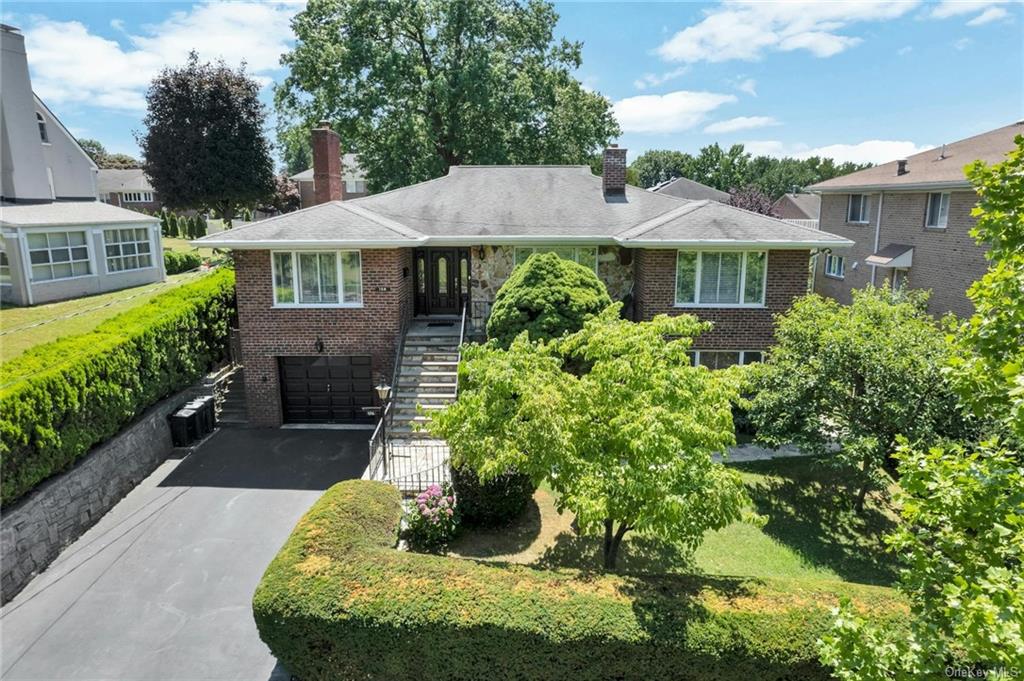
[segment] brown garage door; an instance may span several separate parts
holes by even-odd
[[[290,423],[361,423],[372,422],[372,417],[367,415],[363,407],[375,406],[375,399],[371,371],[371,358],[366,356],[280,357],[279,362],[281,391],[284,421]]]

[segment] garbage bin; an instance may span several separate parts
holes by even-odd
[[[194,420],[194,411],[189,409],[182,408],[172,414],[169,418],[172,440],[172,444],[176,447],[182,447],[187,446],[191,443],[193,436],[191,429],[191,424]]]

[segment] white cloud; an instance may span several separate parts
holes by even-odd
[[[788,144],[775,140],[744,142],[745,150],[755,155],[764,155],[776,157],[792,157],[801,159],[813,156],[832,158],[839,162],[873,163],[878,164],[910,156],[934,148],[929,145],[921,146],[909,141],[887,140],[868,140],[853,144],[835,144],[811,148],[805,144]]]
[[[190,50],[195,49],[202,60],[222,59],[233,68],[246,61],[248,72],[263,84],[270,83],[268,73],[278,70],[280,55],[288,49],[291,40],[290,19],[301,7],[297,5],[219,2],[211,2],[175,12],[162,23],[144,26],[140,31],[125,34],[125,44],[96,35],[79,21],[56,21],[43,17],[33,17],[24,30],[34,89],[46,101],[56,104],[80,102],[115,110],[140,111],[145,109],[144,93],[153,77],[164,67],[183,64]],[[124,24],[114,20],[114,28],[122,28]]]
[[[905,2],[888,2],[884,0],[872,0],[860,2],[816,2],[805,0],[790,2],[758,2],[754,0],[731,0],[706,13],[703,20],[676,33],[655,50],[666,61],[691,63],[703,61],[756,60],[769,50],[805,50],[818,57],[832,56],[861,43],[860,37],[840,34],[836,32],[855,23],[886,21],[904,15],[917,4],[916,0]]]
[[[929,14],[930,18],[943,19],[977,13],[984,13],[998,5],[1006,3],[1006,0],[943,0],[933,6]],[[1004,10],[1002,16],[1006,15]]]
[[[614,113],[624,132],[645,133],[671,133],[691,129],[706,120],[708,114],[724,104],[737,101],[736,97],[732,95],[700,91],[689,91],[681,90],[661,95],[644,95],[626,98],[614,103]]]
[[[756,85],[756,81],[751,78],[747,78],[736,85],[736,88],[740,91],[755,97],[757,96]]]
[[[897,50],[897,56],[904,56],[909,53],[913,50],[912,46],[907,45]]]
[[[690,70],[686,65],[660,74],[648,73],[633,82],[634,86],[638,89],[642,90],[648,87],[655,87],[686,74]]]
[[[957,40],[953,43],[953,47],[958,51],[962,51],[971,45],[973,41],[969,38],[965,37]]]
[[[967,22],[967,26],[979,26],[1007,18],[1009,14],[1005,9],[997,7],[990,7],[980,14]]]
[[[713,123],[704,128],[704,133],[715,134],[729,133],[739,131],[780,125],[779,121],[772,117],[764,116],[742,116],[726,120]]]

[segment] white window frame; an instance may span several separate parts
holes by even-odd
[[[841,280],[845,278],[845,257],[833,254],[825,254],[823,274],[827,277]],[[838,262],[838,268],[833,265]]]
[[[732,251],[725,249],[706,249],[702,250],[680,249],[676,251],[674,286],[673,295],[675,308],[764,308],[767,291],[767,276],[769,268],[769,250],[752,250]],[[737,252],[742,255],[739,288],[739,303],[700,303],[700,290],[702,262],[705,253],[713,254],[731,252]],[[684,253],[696,253],[697,257],[695,273],[694,292],[694,302],[678,302],[679,256]],[[761,298],[760,302],[744,302],[746,283],[746,274],[748,254],[758,254],[763,253],[765,258],[764,271],[762,275]]]
[[[854,224],[868,224],[870,220],[869,213],[869,209],[870,203],[868,194],[851,194],[848,196],[847,219],[847,223]],[[859,217],[855,221],[852,217],[854,202],[855,197],[859,199]]]
[[[321,250],[304,249],[291,251],[287,250],[276,250],[270,252],[271,264],[271,285],[274,308],[341,308],[356,309],[364,307],[365,289],[362,273],[362,266],[363,262],[361,249]],[[302,254],[324,254],[326,253],[334,254],[335,258],[336,275],[338,284],[338,303],[299,303],[301,295],[298,256]],[[359,255],[360,287],[360,299],[358,303],[344,302],[345,294],[342,266],[342,254],[354,252]],[[275,255],[289,255],[292,263],[292,286],[294,302],[278,302],[276,282],[277,278],[277,268]]]
[[[6,241],[0,237],[0,255],[2,258],[7,260],[7,264],[0,263],[0,286],[12,286],[13,283],[10,262],[10,256],[6,246]],[[5,276],[4,271],[6,269],[6,281],[2,278]]]
[[[346,193],[366,193],[366,185],[365,180],[358,179],[352,178],[354,179],[344,179]]]
[[[125,203],[149,203],[153,202],[153,192],[141,191],[135,192],[122,192],[122,198]]]
[[[154,242],[153,230],[148,227],[111,227],[102,229],[104,272],[109,275],[116,275],[153,269],[157,267],[156,254],[159,251],[162,258],[162,251]],[[107,249],[108,245],[118,245],[120,252],[120,245],[124,243],[140,243],[144,241],[136,240],[129,242],[115,242],[111,244],[107,242],[107,231],[114,231],[119,232],[123,229],[135,230],[142,229],[146,234],[145,242],[149,244],[150,250],[148,254],[150,258],[150,265],[128,269],[112,270],[110,266],[110,260],[115,258],[122,259],[132,256],[122,254],[115,256],[107,256]]]
[[[573,249],[573,261],[580,265],[579,258],[581,249],[594,250],[594,273],[598,273],[600,251],[598,245],[588,246],[580,246],[551,244],[553,245],[525,246],[516,246],[513,255],[513,269],[518,266],[520,251],[529,251],[531,255],[538,252],[552,252],[558,249]]]
[[[943,230],[947,229],[951,196],[950,192],[932,192],[927,195],[925,227],[928,229]],[[940,197],[939,202],[939,216],[932,216],[932,197],[936,195]],[[945,208],[945,213],[943,213],[943,203]]]
[[[42,145],[50,145],[52,144],[49,138],[47,123],[45,116],[40,112],[36,110],[36,117],[37,125]]]
[[[716,350],[694,350],[689,353],[693,356],[693,366],[702,366],[701,361],[701,353],[738,353],[739,357],[739,365],[743,366],[750,363],[763,361],[765,353],[763,350],[745,350],[720,349]],[[747,357],[747,353],[757,353],[761,355],[761,359],[748,361]]]
[[[28,281],[30,286],[44,285],[57,282],[96,277],[98,272],[93,250],[92,231],[87,228],[78,229],[62,226],[51,228],[39,228],[25,231],[22,241],[22,259]],[[89,267],[89,273],[49,279],[34,279],[33,274],[34,265],[31,260],[31,251],[40,249],[32,249],[29,245],[30,236],[38,234],[72,233],[81,231],[85,236],[85,246],[87,250],[87,259],[67,262],[87,262]],[[48,263],[52,269],[53,262]],[[51,250],[48,245],[47,251]]]

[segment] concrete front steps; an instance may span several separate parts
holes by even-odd
[[[457,369],[459,360],[458,337],[444,333],[432,333],[429,328],[420,327],[406,336],[392,407],[392,422],[391,437],[398,439],[432,439],[428,432],[418,428],[426,425],[428,418],[425,413],[444,408],[456,400]]]

